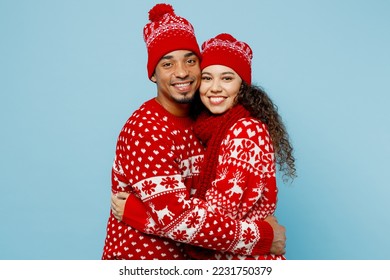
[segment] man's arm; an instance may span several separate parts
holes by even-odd
[[[184,151],[188,140],[177,144],[177,135],[170,134],[168,129],[153,130],[157,125],[153,123],[153,127],[141,135],[134,133],[131,138],[121,137],[122,144],[118,147],[118,151],[113,170],[113,184],[130,186],[133,193],[140,199],[148,217],[148,222],[143,232],[169,238],[176,241],[219,251],[227,251],[239,254],[252,255],[269,253],[274,236],[272,228],[269,223],[262,221],[238,221],[215,211],[204,201],[190,197],[186,182],[193,179],[193,171],[196,154],[192,153],[189,158]],[[127,202],[125,209],[129,208]],[[129,205],[132,209],[134,205]]]
[[[135,228],[141,231],[145,231],[145,227],[147,227],[148,221],[148,217],[146,213],[146,210],[141,200],[134,196],[128,193],[120,192],[122,193],[113,194],[111,198],[111,208],[115,217],[120,221],[130,225]],[[278,224],[277,220],[274,216],[270,216],[265,219],[265,222],[268,222],[272,228],[273,232],[273,238],[271,247],[269,253],[277,255],[285,254],[286,240],[285,228]],[[125,208],[126,203],[127,207]]]

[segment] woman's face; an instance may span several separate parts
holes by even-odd
[[[235,105],[235,100],[241,86],[242,80],[238,74],[232,69],[228,67],[221,65],[212,65],[203,69],[202,74],[200,89],[199,88],[201,100],[205,106],[209,109],[211,113],[216,114],[222,114],[224,113]]]

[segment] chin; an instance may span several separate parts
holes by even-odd
[[[219,115],[224,113],[228,110],[222,109],[218,109],[214,108],[214,109],[212,108],[208,110],[213,114]]]
[[[177,103],[182,104],[188,104],[193,102],[195,95],[187,95],[189,96],[185,96],[178,98],[174,98]]]

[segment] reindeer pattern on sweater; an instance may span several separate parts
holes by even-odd
[[[192,121],[188,118],[176,118],[163,109],[153,98],[142,105],[128,120],[124,126],[118,138],[115,158],[112,170],[112,192],[125,191],[135,194],[142,202],[148,219],[143,228],[130,225],[117,221],[111,212],[107,226],[107,233],[102,259],[183,259],[187,258],[181,243],[199,246],[219,251],[225,251],[244,255],[259,254],[268,252],[273,238],[272,228],[265,222],[249,220],[238,220],[216,211],[206,202],[195,198],[190,198],[190,188],[195,185],[203,155],[203,148],[191,130]],[[143,224],[144,217],[139,217],[139,224]],[[132,218],[137,221],[137,216]]]
[[[208,204],[213,210],[220,214],[228,216],[234,219],[248,221],[257,221],[264,220],[268,215],[273,215],[276,209],[278,188],[276,183],[274,151],[267,127],[260,121],[256,119],[248,117],[249,118],[242,118],[231,127],[222,142],[219,151],[217,171],[217,177],[212,183],[212,187],[207,190],[205,197]],[[284,256],[277,256],[270,254],[248,256],[226,252],[214,252],[206,258],[213,259],[285,259]]]

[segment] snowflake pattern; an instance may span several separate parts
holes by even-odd
[[[217,170],[217,177],[212,184],[212,188],[209,189],[206,194],[206,199],[214,210],[236,219],[248,221],[261,220],[265,219],[268,215],[273,215],[276,209],[277,195],[277,191],[275,172],[274,152],[266,126],[259,121],[251,118],[245,118],[236,123],[229,131],[222,143]],[[245,240],[237,244],[236,254],[225,252],[216,252],[207,257],[211,259],[285,259],[285,256],[276,256],[271,254],[265,255],[246,256],[247,246],[252,246],[257,238],[258,233],[250,226],[241,228],[241,234]]]
[[[226,216],[219,210],[222,200],[230,200],[219,193],[219,183],[215,184],[208,195],[220,194],[214,200],[202,201],[195,198],[189,199],[189,192],[199,173],[199,168],[203,159],[203,148],[190,129],[191,123],[184,124],[170,115],[154,100],[150,100],[133,113],[124,126],[118,138],[115,160],[112,169],[112,192],[125,191],[133,193],[142,200],[148,209],[142,232],[126,224],[115,219],[111,212],[107,226],[107,232],[102,259],[187,259],[188,255],[179,241],[220,251],[219,255],[212,256],[213,259],[236,258],[254,258],[247,256],[262,243],[257,222],[267,206],[268,213],[273,213],[277,201],[271,196],[276,187],[272,185],[272,176],[270,182],[266,182],[261,195],[269,199],[264,207],[259,206],[259,200],[253,203],[254,207],[248,207],[242,221],[237,221],[237,215],[233,216],[230,210]],[[244,127],[237,127],[241,129],[239,136],[248,141],[240,143],[235,136],[230,136],[234,150],[223,168],[231,166],[241,169],[243,175],[252,172],[257,176],[262,172],[253,168],[254,151],[250,149],[253,139],[248,139]],[[125,210],[128,220],[136,220],[140,223],[138,216]],[[241,198],[249,201],[249,193],[257,193],[243,191]],[[232,209],[239,210],[242,204],[238,203],[232,204]],[[167,238],[158,238],[144,233],[157,234]],[[226,175],[226,180],[233,179],[229,171]],[[246,152],[240,152],[240,147],[245,148]],[[220,149],[227,149],[223,144]]]
[[[144,181],[144,183],[142,185],[142,191],[145,193],[150,195],[151,194],[154,192],[157,185],[151,181],[149,179],[148,181]]]
[[[179,182],[174,178],[170,177],[167,177],[163,179],[161,184],[167,188],[168,189],[173,189],[177,187],[178,187]]]

